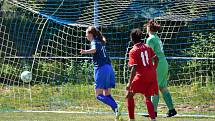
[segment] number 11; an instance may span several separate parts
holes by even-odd
[[[143,65],[145,66],[149,65],[149,60],[147,51],[143,52],[141,52],[141,56]]]

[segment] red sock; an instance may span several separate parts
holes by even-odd
[[[127,105],[129,117],[130,119],[134,119],[135,118],[134,113],[135,104],[134,103],[134,98],[133,97],[131,98],[127,98]]]
[[[145,102],[147,106],[148,112],[151,119],[155,119],[155,115],[154,108],[153,104],[149,98],[146,98]]]

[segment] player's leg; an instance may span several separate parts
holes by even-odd
[[[96,90],[95,88],[96,97],[98,100],[111,107],[111,108],[114,112],[115,110],[117,107],[117,106],[116,102],[111,99],[103,94],[103,90],[105,89],[101,89],[97,88]]]
[[[144,93],[143,93],[145,96],[145,101],[148,108],[148,114],[142,116],[148,117],[152,117],[154,115],[154,117],[157,117],[157,107],[159,100],[159,91],[157,77],[156,75],[155,77],[156,73],[155,71],[153,75],[150,79],[148,75],[148,81],[149,79],[151,83],[149,83],[151,84],[147,86],[148,90]],[[153,104],[153,112],[151,108],[152,107],[151,104]],[[151,113],[154,113],[150,115],[152,115],[152,116],[148,115]]]
[[[133,97],[134,95],[134,93],[128,92],[127,91],[126,99],[128,112],[129,118],[130,121],[134,121],[135,117],[134,112],[135,106],[135,102]]]
[[[151,97],[152,102],[154,106],[155,115],[157,118],[157,109],[160,97],[159,95],[155,95]]]
[[[106,104],[111,107],[114,112],[117,107],[117,105],[115,101],[114,101],[109,97],[107,95],[104,95],[104,91],[105,92],[109,94],[110,94],[109,90],[107,89],[112,88],[116,87],[115,86],[115,84],[110,84],[110,71],[111,73],[110,69],[109,64],[105,64],[107,65],[103,65],[103,66],[96,69],[95,69],[94,73],[95,83],[95,88],[96,98],[100,101]],[[106,90],[108,91],[105,91]]]
[[[149,116],[153,121],[156,117],[154,111],[155,113],[153,104],[151,100],[151,96],[146,96],[145,99],[145,101],[147,108]]]
[[[103,92],[104,96],[110,99],[111,100],[110,104],[111,102],[111,106],[113,110],[116,114],[116,111],[118,111],[118,108],[116,107],[118,107],[116,102],[112,96],[111,93],[111,88],[103,90]],[[113,109],[113,108],[114,108],[115,109]]]
[[[121,113],[121,109],[122,107],[118,104],[116,102],[112,96],[111,93],[111,89],[109,89],[111,88],[107,89],[103,91],[104,95],[112,101],[113,102],[111,102],[113,107],[112,108],[114,112],[116,117],[116,121],[122,120]],[[114,108],[116,109],[113,109]]]
[[[153,96],[151,96],[151,100],[153,104],[154,107],[155,117],[157,117],[157,109],[159,101],[160,97],[159,99],[159,94],[158,81],[156,80],[153,85],[154,91],[155,91]]]
[[[154,107],[155,117],[157,117],[157,109],[159,101],[159,93],[158,82],[156,78],[156,82],[155,80],[153,86],[154,91],[155,91],[153,96],[151,96],[151,100],[153,104]],[[155,109],[155,107],[156,107],[156,108]]]
[[[177,114],[177,113],[174,107],[171,95],[168,89],[166,88],[161,88],[160,90],[163,96],[163,98],[165,102],[166,103],[169,110],[167,114],[167,117],[171,117]]]
[[[159,89],[163,96],[163,98],[169,110],[167,114],[167,117],[170,117],[176,115],[177,113],[174,108],[174,107],[171,95],[168,89],[167,88],[168,80],[167,82],[168,76],[168,65],[167,61],[163,61],[160,65],[160,68],[157,68],[157,73],[158,79]]]
[[[166,80],[168,72],[168,64],[166,60],[161,60],[161,61],[159,60],[158,66],[156,70],[158,85],[159,89],[160,87],[164,87],[162,86],[168,84],[165,82]],[[160,98],[159,94],[157,95],[152,96],[151,100],[152,100],[154,107],[155,114],[157,114],[157,109],[159,102]],[[163,81],[164,79],[165,81]]]
[[[103,90],[103,94],[111,99],[111,100],[115,101],[111,94],[111,88]]]
[[[104,90],[104,95],[108,97],[115,102],[115,101],[111,94],[111,88],[114,88],[115,86],[115,75],[113,69],[111,65],[107,65],[107,69],[109,73],[105,74],[110,76],[107,76],[106,82],[107,80],[106,85],[107,88],[108,86],[108,89]]]
[[[107,69],[109,72],[107,84],[106,86],[109,87],[107,88],[109,89],[104,91],[105,95],[111,99],[117,106],[114,111],[115,113],[116,118],[115,120],[119,121],[123,120],[121,116],[121,113],[122,107],[121,103],[117,104],[114,98],[112,97],[111,92],[111,88],[115,88],[115,74],[113,68],[111,64],[107,64]]]

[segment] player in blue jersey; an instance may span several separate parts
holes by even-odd
[[[92,26],[89,26],[86,31],[86,37],[89,42],[90,40],[91,46],[91,48],[87,50],[81,49],[80,53],[83,54],[92,54],[93,56],[94,71],[95,89],[95,94],[97,99],[107,105],[110,106],[115,113],[116,115],[116,120],[118,120],[120,115],[120,114],[118,111],[118,106],[116,102],[111,95],[111,88],[115,88],[115,76],[111,63],[111,61],[108,55],[107,55],[105,47],[106,43],[106,39],[98,29]]]

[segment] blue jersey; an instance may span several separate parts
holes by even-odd
[[[109,57],[106,52],[105,46],[106,45],[97,39],[93,39],[95,40],[91,41],[91,49],[96,49],[96,53],[93,54],[93,59],[94,67],[98,67],[102,66],[106,64],[111,64],[111,61]]]

